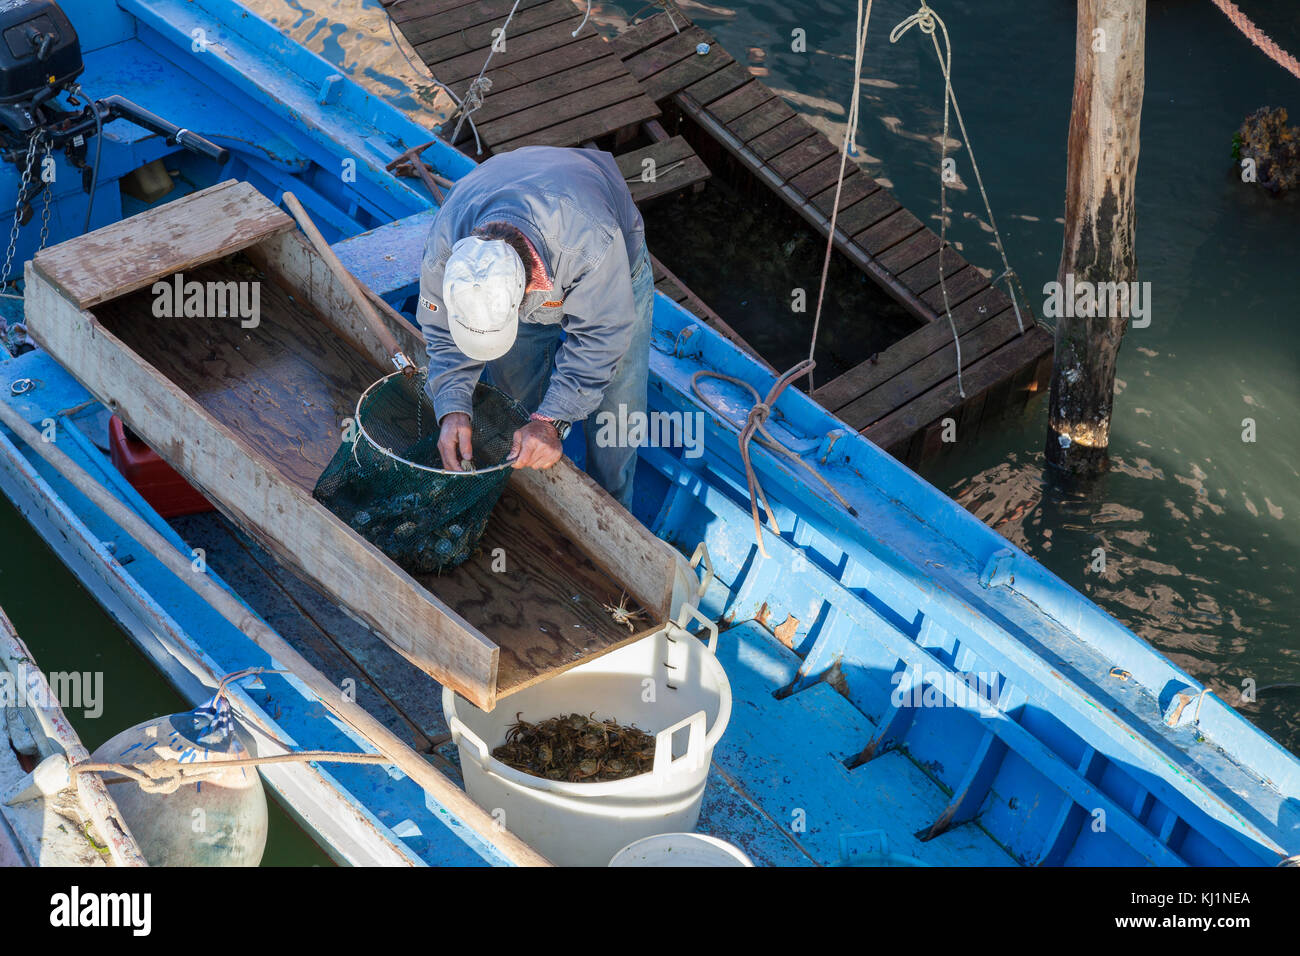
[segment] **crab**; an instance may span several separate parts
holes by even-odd
[[[617,606],[609,604],[603,604],[604,608],[610,613],[615,623],[625,625],[631,633],[634,629],[633,622],[642,620],[644,616],[641,611],[629,609],[627,605],[627,595],[624,590]]]

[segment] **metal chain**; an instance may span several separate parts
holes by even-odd
[[[52,194],[52,182],[45,182],[44,187],[44,196],[39,246],[37,251],[43,250],[47,244],[49,232]],[[45,141],[45,159],[52,160],[52,143],[49,139]],[[42,163],[44,167],[44,158]]]
[[[32,169],[37,146],[42,134],[41,129],[33,130],[28,146],[25,163],[21,177],[19,194],[15,206],[13,221],[3,269],[0,273],[0,282],[7,281],[16,251],[16,244],[21,226],[21,213],[31,179]]]

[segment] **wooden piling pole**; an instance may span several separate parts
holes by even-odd
[[[1075,79],[1069,135],[1064,241],[1057,279],[1063,289],[1082,288],[1081,283],[1130,283],[1136,280],[1135,233],[1135,187],[1144,78],[1146,0],[1078,0]],[[1049,464],[1083,477],[1097,474],[1106,466],[1113,405],[1117,356],[1128,321],[1127,309],[1116,315],[1079,315],[1067,300],[1057,322],[1046,453]]]

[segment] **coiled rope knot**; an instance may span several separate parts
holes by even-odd
[[[765,426],[780,395],[790,384],[806,374],[810,374],[816,363],[811,358],[799,363],[778,378],[765,397],[761,398],[753,385],[737,377],[709,370],[699,370],[693,374],[691,383],[694,394],[726,423],[739,431],[738,444],[749,490],[757,547],[764,558],[769,557],[764,544],[759,509],[761,505],[774,534],[780,536],[781,532],[774,512],[769,504],[751,460],[751,442],[757,440],[759,445],[786,458],[804,469],[825,488],[836,501],[855,517],[859,514],[826,479],[800,456],[782,444],[768,432]],[[712,378],[724,381],[744,389],[752,395],[753,401],[743,426],[737,426],[726,412],[701,392],[699,383],[702,378]]]
[[[920,8],[895,26],[889,35],[890,43],[897,43],[900,38],[914,26],[918,27],[923,34],[934,34],[936,30],[938,17],[926,3],[922,2]]]
[[[483,105],[484,97],[490,90],[493,84],[492,78],[485,76],[480,76],[472,81],[463,98],[464,110],[466,114],[477,110]]]

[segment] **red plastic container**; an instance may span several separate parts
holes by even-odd
[[[114,465],[138,492],[161,516],[166,518],[215,510],[210,502],[140,439],[127,431],[119,417],[115,415],[110,418],[109,429],[110,456]]]

